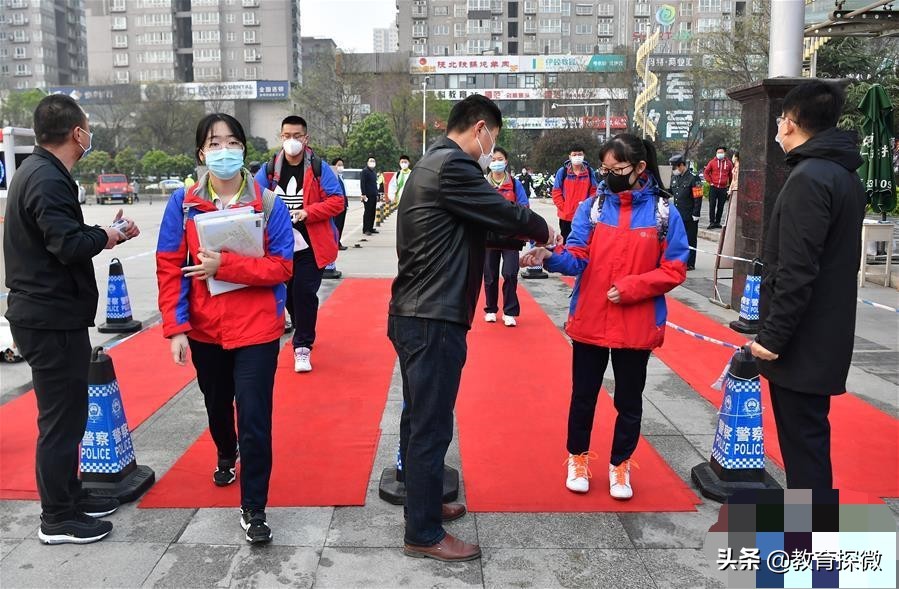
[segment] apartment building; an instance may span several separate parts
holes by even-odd
[[[0,5],[0,89],[20,90],[62,84],[84,84],[87,80],[87,60],[84,4],[82,0],[1,0]]]
[[[300,0],[84,0],[88,35],[87,52],[90,65],[89,83],[93,85],[157,82],[223,82],[265,80],[299,81],[302,72],[300,37]]]
[[[373,53],[390,53],[399,51],[399,39],[398,30],[395,22],[394,25],[386,28],[377,28],[373,29]]]

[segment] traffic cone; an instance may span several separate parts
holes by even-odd
[[[520,272],[520,277],[524,279],[545,279],[549,277],[548,273],[544,271],[542,264],[535,266],[529,266]],[[533,248],[535,245],[533,241],[530,242],[530,248]]]
[[[740,311],[738,320],[730,322],[730,328],[738,332],[748,334],[756,334],[759,330],[759,303],[761,279],[761,272],[762,264],[760,260],[756,259],[752,264],[751,274],[746,276],[743,295],[741,301]]]
[[[744,347],[734,353],[724,378],[723,397],[710,460],[694,467],[691,472],[691,478],[704,496],[723,503],[734,491],[750,489],[781,489],[779,485],[765,469],[765,456],[762,421],[761,388],[759,372],[755,361],[748,349]]]
[[[155,483],[155,473],[150,467],[137,465],[129,429],[112,361],[100,346],[93,350],[88,377],[88,387],[89,402],[87,426],[82,440],[80,466],[82,483],[85,488],[96,490],[101,494],[115,497],[122,503],[134,501]]]
[[[406,497],[404,472],[398,443],[395,467],[390,467],[383,469],[379,484],[379,495],[382,500],[394,505],[403,505]],[[459,493],[459,471],[444,464],[444,477],[442,502],[446,503],[456,501]],[[405,412],[405,403],[403,408]]]
[[[139,331],[142,326],[141,322],[133,319],[128,291],[121,261],[117,258],[113,258],[110,263],[108,282],[107,321],[98,327],[98,331],[102,333],[127,333]]]
[[[340,279],[343,273],[336,269],[336,262],[332,262],[325,267],[323,272],[322,279]]]

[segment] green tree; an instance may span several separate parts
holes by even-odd
[[[140,174],[140,161],[134,151],[129,146],[117,153],[114,159],[114,167],[116,171],[127,175],[130,177]]]
[[[173,175],[179,178],[183,178],[190,174],[196,174],[196,162],[194,158],[185,154],[177,154],[170,157],[169,167],[167,171],[168,175]]]
[[[1,126],[12,126],[17,127],[32,128],[33,124],[33,114],[40,100],[46,95],[42,90],[36,89],[21,91],[16,90],[8,92],[6,96],[0,102],[0,118]]]
[[[101,150],[97,150],[88,154],[79,161],[73,170],[75,176],[81,178],[91,181],[98,175],[112,170],[114,165],[113,160],[109,153]]]
[[[393,135],[388,117],[382,113],[374,113],[369,115],[353,129],[348,138],[348,144],[346,155],[350,167],[362,167],[369,156],[374,156],[379,165],[379,169],[388,170],[396,166],[399,155],[399,147]]]
[[[204,108],[201,102],[185,100],[176,85],[166,84],[156,84],[147,86],[146,92],[147,100],[136,107],[136,124],[135,133],[137,140],[150,149],[158,149],[171,153],[192,153],[194,148],[194,132],[198,122],[204,115]]]
[[[150,150],[144,154],[140,161],[143,172],[148,176],[154,177],[158,179],[161,175],[165,173],[169,165],[169,156],[164,151],[158,150]]]

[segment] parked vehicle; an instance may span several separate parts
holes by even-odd
[[[95,186],[95,197],[97,204],[104,204],[113,201],[118,201],[131,204],[137,200],[137,196],[134,192],[134,187],[129,182],[127,178],[124,174],[102,174],[97,177],[97,182]]]
[[[180,180],[176,179],[166,179],[159,182],[158,185],[160,190],[167,194],[170,194],[176,190],[184,187],[184,182]]]

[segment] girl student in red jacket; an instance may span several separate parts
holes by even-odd
[[[543,263],[547,270],[577,276],[565,330],[573,341],[573,385],[568,424],[567,489],[582,494],[589,490],[588,460],[597,456],[588,449],[598,395],[610,356],[615,379],[614,402],[617,414],[608,469],[610,496],[624,501],[634,496],[630,480],[631,457],[639,439],[642,414],[642,398],[650,352],[663,343],[666,320],[665,293],[685,281],[688,252],[686,233],[677,209],[660,199],[657,157],[653,144],[630,134],[618,134],[600,148],[602,181],[597,196],[585,200],[577,209],[567,243],[552,250],[537,248],[522,257],[522,267]]]
[[[272,461],[272,400],[280,337],[283,332],[286,291],[284,282],[291,276],[294,240],[287,208],[279,198],[264,193],[244,166],[247,139],[239,122],[229,115],[219,113],[205,116],[198,125],[196,135],[196,158],[209,169],[192,187],[175,191],[168,201],[161,224],[156,256],[159,300],[164,336],[171,339],[173,359],[177,365],[185,365],[188,346],[206,407],[211,434],[217,449],[217,465],[213,473],[213,484],[223,487],[236,481],[236,463],[240,455],[241,521],[248,543],[268,543],[273,536],[265,515]],[[264,256],[256,258],[228,252],[216,252],[200,248],[194,217],[199,214],[243,206],[265,215]],[[212,296],[206,281],[207,277],[247,286]],[[235,401],[237,420],[235,432]]]

